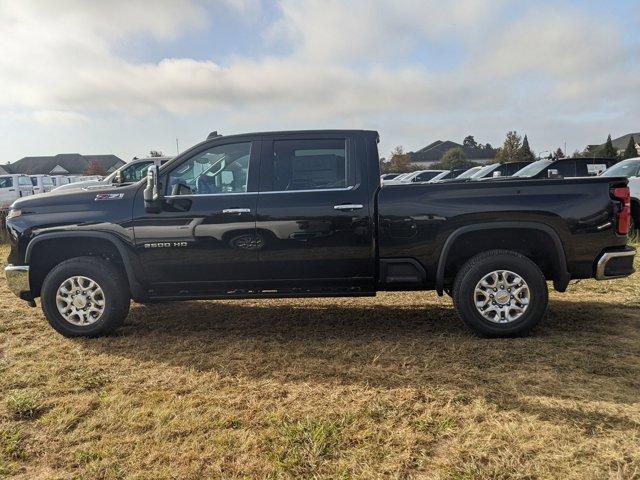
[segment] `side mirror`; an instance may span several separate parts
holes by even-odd
[[[549,169],[547,173],[548,173],[548,178],[551,179],[560,179],[564,178],[560,175],[558,170],[556,169]]]
[[[147,184],[143,192],[143,196],[145,208],[145,211],[149,213],[159,213],[161,210],[162,198],[159,187],[159,170],[157,165],[150,165],[147,171]]]
[[[124,178],[122,172],[123,171],[118,170],[113,180],[113,183],[116,184],[120,184],[124,183]]]

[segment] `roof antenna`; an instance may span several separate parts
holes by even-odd
[[[210,140],[221,136],[217,131],[213,131],[207,136],[207,140]]]

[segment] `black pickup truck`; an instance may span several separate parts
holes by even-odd
[[[418,184],[380,186],[377,132],[346,130],[218,135],[189,149],[161,167],[151,166],[146,179],[134,184],[35,196],[15,201],[6,222],[12,243],[6,273],[10,290],[32,305],[38,296],[51,327],[66,336],[94,336],[111,332],[123,323],[131,300],[144,303],[167,300],[339,296],[371,296],[381,290],[434,290],[451,295],[460,317],[474,330],[488,336],[523,335],[541,320],[547,305],[547,280],[559,291],[565,291],[570,279],[623,277],[632,274],[635,250],[627,246],[630,209],[626,178],[518,179],[490,182]]]

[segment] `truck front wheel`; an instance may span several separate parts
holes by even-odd
[[[126,278],[112,263],[97,257],[78,257],[64,261],[49,272],[44,281],[41,291],[42,308],[49,323],[58,332],[67,337],[94,337],[110,333],[121,326],[129,310],[130,295]]]
[[[470,259],[460,270],[455,279],[453,290],[454,305],[463,321],[476,332],[489,337],[506,337],[524,335],[540,322],[545,312],[548,301],[548,291],[544,276],[536,264],[528,258],[516,252],[505,250],[491,250],[479,254]]]

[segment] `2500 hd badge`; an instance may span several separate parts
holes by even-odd
[[[147,243],[143,244],[144,248],[172,248],[185,247],[188,245],[187,242],[182,241],[180,242],[163,242],[151,243]]]

